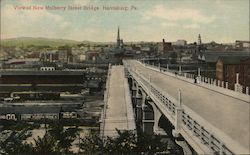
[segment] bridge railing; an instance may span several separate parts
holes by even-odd
[[[196,137],[196,138],[200,140],[198,141],[210,149],[211,153],[225,154],[228,155],[236,153],[245,149],[243,147],[241,150],[237,150],[242,147],[237,143],[236,143],[229,137],[216,128],[196,114],[187,107],[184,104],[183,109],[184,109],[182,113],[182,128],[188,132]],[[232,144],[234,144],[233,148],[232,149]],[[230,145],[230,150],[229,148]]]
[[[249,102],[250,101],[249,96],[249,87],[243,87],[243,86],[239,84],[235,84],[235,90],[233,90],[229,89],[229,83],[225,81],[222,81],[215,79],[202,76],[198,76],[194,74],[189,73],[185,73],[181,71],[180,72],[178,71],[169,70],[169,69],[158,66],[156,66],[144,63],[140,61],[137,61],[142,65],[150,69],[173,77],[173,76],[179,79],[190,83],[194,83],[196,77],[197,81],[197,84],[201,86],[227,95],[237,98],[242,99]]]
[[[248,152],[246,150],[228,136],[218,129],[205,120],[196,113],[186,106],[182,105],[183,112],[181,114],[181,122],[182,120],[181,126],[185,133],[189,133],[191,137],[195,136],[196,142],[203,144],[204,148],[208,150],[213,153],[226,154],[228,155],[236,153],[236,154],[244,152]],[[158,105],[164,105],[164,109],[159,109],[162,111],[167,111],[168,115],[170,116],[169,120],[172,124],[176,124],[176,109],[180,107],[178,101],[173,97],[169,95],[160,88],[154,85],[150,80],[150,78],[147,78],[138,71],[130,67],[130,64],[124,61],[125,66],[131,75],[143,88],[147,93],[151,94],[151,98],[156,100],[153,101],[158,101]],[[229,148],[230,145],[230,150]]]

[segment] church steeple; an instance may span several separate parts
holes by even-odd
[[[198,45],[202,45],[201,36],[199,33],[198,38]]]
[[[118,27],[118,31],[117,36],[117,40],[120,40],[120,36],[119,25]]]
[[[199,53],[201,50],[202,52],[203,47],[202,44],[201,35],[199,33],[198,38],[198,44],[197,45]]]
[[[117,39],[117,48],[120,48],[121,47],[121,43],[120,34],[119,26],[118,26]]]

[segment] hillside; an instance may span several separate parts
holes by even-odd
[[[86,41],[80,42],[78,41],[62,39],[58,39],[42,38],[23,37],[22,37],[20,38],[2,39],[1,41],[1,45],[4,46],[15,46],[19,47],[23,46],[26,47],[31,45],[38,46],[47,46],[56,47],[65,45],[74,46],[81,43],[89,43]]]

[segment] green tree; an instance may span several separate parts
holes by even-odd
[[[35,145],[24,143],[24,139],[25,140],[32,135],[28,132],[29,128],[26,129],[19,132],[14,131],[5,141],[1,142],[0,143],[0,154],[6,155],[9,154],[22,154],[24,153],[28,155],[30,154],[47,155],[54,154],[52,155],[67,154],[72,154],[69,150],[72,145],[72,143],[76,138],[77,135],[80,130],[78,127],[69,128],[65,129],[62,127],[64,126],[59,123],[58,123],[54,125],[48,130],[46,126],[46,132],[44,136],[42,137],[38,137],[34,139],[35,143]]]
[[[138,133],[137,136],[134,132],[130,131],[123,131],[117,130],[118,136],[111,138],[113,137],[106,137],[103,139],[100,138],[99,134],[94,133],[90,133],[89,135],[82,139],[81,144],[80,142],[80,147],[83,151],[84,154],[124,154],[122,155],[129,154],[139,154],[143,153],[148,154],[153,154],[157,152],[162,152],[167,150],[167,143],[162,142],[160,136],[158,135],[149,135],[142,133]]]
[[[33,140],[35,141],[35,144],[34,149],[34,153],[39,155],[50,154],[48,155],[53,154],[58,154],[60,153],[56,151],[56,141],[46,130],[46,132],[43,138],[42,138],[38,136],[38,138]]]
[[[1,150],[0,154],[19,154],[25,152],[27,153],[25,154],[32,154],[32,145],[25,142],[25,143],[22,142],[32,135],[26,131],[28,130],[26,129],[19,132],[13,131],[9,137],[4,141],[3,140],[0,144],[0,150]]]
[[[72,143],[75,139],[77,135],[80,130],[78,127],[70,128],[64,130],[63,125],[59,123],[55,124],[57,125],[52,126],[52,127],[49,131],[49,133],[51,136],[56,142],[55,147],[56,145],[56,149],[58,152],[69,153],[71,152],[69,150],[72,145]]]
[[[137,147],[136,144],[136,135],[131,131],[127,131],[129,130],[123,131],[117,130],[118,135],[117,137],[113,139],[113,151],[112,153],[118,154],[116,153],[126,154],[130,154],[134,152],[136,147]]]
[[[90,132],[90,134],[82,139],[81,140],[80,146],[79,146],[80,148],[84,154],[90,154],[88,155],[94,154],[98,155],[99,154],[103,154],[104,147],[103,142],[99,135],[99,133],[95,132],[91,131],[93,132]]]

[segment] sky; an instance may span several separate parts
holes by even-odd
[[[1,38],[30,37],[39,37],[69,39],[80,41],[84,40],[102,42],[115,42],[117,35],[117,28],[120,27],[120,33],[121,37],[125,42],[136,41],[151,41],[160,42],[163,38],[167,41],[175,41],[179,39],[183,39],[189,42],[195,42],[198,38],[198,34],[201,34],[202,42],[208,42],[215,41],[219,43],[232,43],[236,40],[249,40],[249,0],[153,0],[155,1],[147,0],[1,0]],[[70,10],[69,6],[77,7],[77,10]],[[107,10],[108,7],[116,8],[116,10]],[[47,8],[57,7],[56,11]],[[42,10],[35,10],[38,6]],[[22,10],[24,6],[27,10]],[[67,9],[63,10],[64,6]]]

